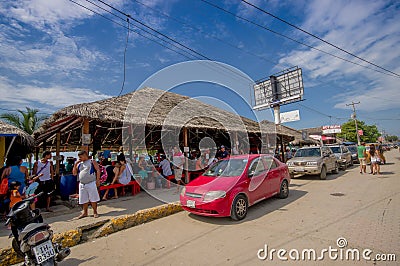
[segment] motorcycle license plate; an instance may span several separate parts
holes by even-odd
[[[33,251],[34,253],[38,264],[40,264],[45,261],[55,256],[56,255],[53,246],[52,242],[49,240],[37,246],[33,247]]]

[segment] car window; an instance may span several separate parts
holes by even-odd
[[[296,152],[295,157],[317,157],[321,156],[320,149],[321,148],[302,148],[304,149],[300,149]]]
[[[273,169],[277,168],[277,165],[275,161],[272,157],[268,156],[263,156],[263,161],[266,169],[272,170]]]
[[[248,173],[254,175],[252,176],[256,176],[260,174],[265,171],[265,167],[263,162],[259,159],[261,158],[254,159],[248,171]]]
[[[334,146],[329,148],[331,149],[333,153],[341,153],[341,149],[340,146]]]

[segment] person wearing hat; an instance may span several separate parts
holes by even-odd
[[[229,156],[229,152],[226,149],[224,145],[222,145],[220,149],[220,151],[219,151],[217,156],[218,160],[221,160],[227,158]]]

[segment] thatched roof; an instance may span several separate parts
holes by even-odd
[[[22,130],[16,127],[5,122],[0,120],[0,134],[11,135],[15,135],[19,136],[20,140],[21,140],[21,144],[23,144],[29,147],[30,148],[34,147],[35,143],[33,137],[28,134]]]
[[[273,122],[265,120],[264,120],[260,122],[261,128],[264,132],[275,132],[276,134],[294,137],[295,139],[300,138],[301,140],[302,136],[301,132],[297,130],[283,125],[277,126]]]
[[[248,118],[242,117],[192,98],[173,93],[151,88],[144,88],[119,97],[115,97],[90,103],[78,104],[66,107],[58,111],[45,121],[40,129],[34,134],[41,134],[48,133],[49,130],[59,130],[62,126],[72,122],[79,117],[83,117],[104,122],[119,123],[126,122],[138,125],[179,127],[184,126],[188,128],[193,128],[236,129],[240,132],[240,125],[242,120],[247,132],[257,133],[261,132],[259,123]],[[126,116],[127,108],[130,115]],[[271,129],[270,134],[276,131]]]

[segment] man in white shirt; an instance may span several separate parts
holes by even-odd
[[[83,206],[83,213],[77,218],[80,219],[88,216],[88,208],[89,202],[93,209],[94,214],[94,218],[98,218],[99,216],[97,212],[97,203],[100,199],[99,194],[97,189],[100,185],[100,170],[98,165],[96,161],[90,159],[86,151],[82,151],[78,152],[79,160],[75,165],[73,169],[73,175],[78,175],[79,183],[79,204]]]
[[[55,188],[53,179],[54,175],[54,170],[53,163],[49,160],[53,157],[50,151],[44,151],[42,155],[42,159],[34,163],[33,172],[36,176],[42,175],[39,178],[39,187],[38,192],[44,192],[44,197],[46,197],[46,211],[49,212],[53,212],[50,209],[51,198],[50,193],[54,191]]]

